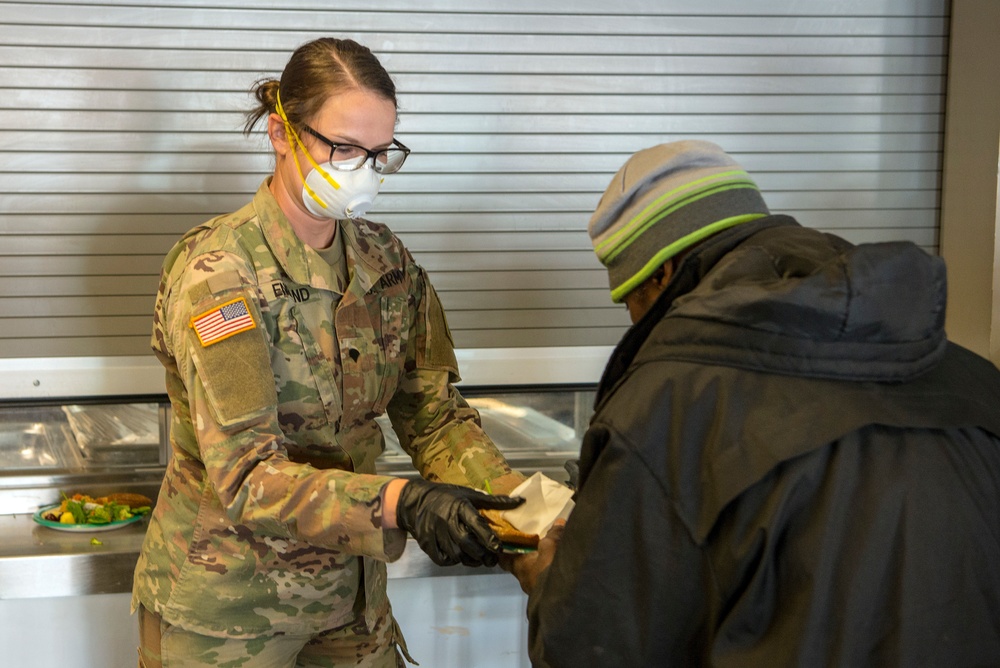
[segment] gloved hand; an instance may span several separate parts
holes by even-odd
[[[497,564],[502,543],[489,527],[488,521],[478,513],[478,509],[508,510],[518,506],[525,500],[513,497],[489,495],[472,488],[420,480],[409,480],[401,489],[396,509],[398,526],[412,535],[423,550],[436,564],[444,566],[460,563],[469,566],[493,566]]]

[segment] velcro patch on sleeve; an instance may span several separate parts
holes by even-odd
[[[208,275],[206,282],[212,294],[220,294],[227,290],[240,288],[242,284],[239,272],[234,270],[219,273],[215,273]]]
[[[233,336],[223,346],[198,347],[192,340],[192,358],[213,415],[218,424],[225,429],[245,422],[276,406],[277,398],[268,345],[259,332],[246,331]]]
[[[230,337],[241,332],[255,329],[257,325],[244,297],[238,297],[191,318],[191,326],[197,335],[202,347],[206,347]]]
[[[454,349],[454,344],[443,308],[433,287],[427,282],[424,299],[426,304],[426,336],[427,346],[424,360],[429,367],[445,369],[458,376],[458,365]]]

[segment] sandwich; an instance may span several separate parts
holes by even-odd
[[[501,516],[502,511],[485,509],[479,511],[482,516],[486,518],[491,529],[504,544],[524,548],[537,548],[539,541],[539,534],[528,534],[517,529],[509,522]]]

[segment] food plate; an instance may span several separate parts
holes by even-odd
[[[99,532],[117,529],[134,523],[142,520],[145,515],[135,515],[127,520],[115,521],[105,524],[63,524],[59,522],[44,519],[43,515],[48,512],[59,507],[62,504],[54,504],[41,508],[33,514],[33,520],[40,525],[49,528],[56,530],[72,532]]]

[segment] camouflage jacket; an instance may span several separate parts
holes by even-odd
[[[401,444],[422,476],[429,479],[508,492],[521,481],[481,429],[479,418],[451,384],[459,380],[452,342],[440,303],[422,268],[387,227],[367,221],[340,221],[350,284],[295,235],[268,188],[267,179],[247,207],[192,229],[165,258],[155,309],[152,348],[166,369],[167,390],[172,406],[171,457],[137,565],[133,599],[175,625],[211,636],[252,637],[280,632],[309,633],[336,626],[348,619],[363,580],[369,620],[385,609],[385,563],[401,556],[407,538],[402,530],[382,528],[380,490],[392,478],[376,474],[375,460],[385,447],[376,416],[387,413]]]

